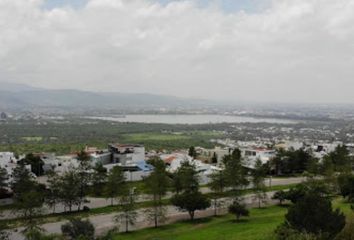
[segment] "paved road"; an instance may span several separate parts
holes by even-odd
[[[124,231],[124,224],[120,228],[120,224],[115,222],[113,219],[119,213],[113,213],[109,214],[104,214],[91,216],[86,219],[91,221],[95,227],[97,236],[105,233],[109,230],[115,227],[119,227],[120,231]],[[167,206],[167,219],[165,224],[169,224],[177,221],[189,219],[188,213],[184,212],[180,212],[176,207],[172,206]],[[138,216],[136,224],[133,226],[129,226],[129,230],[136,230],[152,226],[152,223],[151,223],[145,219],[144,214],[145,209],[138,209]],[[61,233],[61,225],[65,224],[67,221],[63,221],[41,225],[41,228],[45,230],[48,233]],[[249,207],[253,207],[258,206],[257,200],[256,202],[253,193],[248,195],[244,196],[244,203]],[[10,233],[10,240],[25,240],[21,233],[24,228],[19,228]],[[203,211],[197,211],[195,218],[201,218],[211,216],[214,214],[214,210],[212,207]],[[272,195],[273,197],[274,192],[268,192],[267,194],[268,198],[267,203],[268,206],[273,205],[278,202],[271,200]],[[222,208],[217,214],[226,214],[226,208]],[[224,198],[225,206],[232,200],[229,198]]]

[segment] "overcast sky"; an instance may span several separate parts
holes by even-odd
[[[187,1],[149,0],[0,0],[0,81],[29,84],[37,87],[78,89],[98,91],[143,92],[189,97],[253,101],[292,102],[341,102],[354,103],[354,0],[191,0]]]

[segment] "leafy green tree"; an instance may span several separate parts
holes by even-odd
[[[198,173],[194,164],[192,164],[187,161],[181,163],[181,166],[177,170],[174,175],[174,181],[176,193],[171,200],[172,204],[178,207],[182,211],[187,211],[189,214],[192,221],[194,218],[194,214],[196,210],[200,210],[208,208],[210,205],[210,200],[205,196],[199,192],[199,188]],[[176,186],[176,178],[179,184],[177,189]]]
[[[62,189],[60,184],[61,184],[59,175],[52,171],[47,174],[48,178],[47,183],[48,188],[46,192],[45,201],[47,205],[53,209],[53,213],[55,213],[56,205],[60,202],[61,198],[61,196],[60,194]]]
[[[346,173],[347,174],[341,174],[338,178],[338,184],[340,192],[343,197],[348,199],[350,202],[354,202],[354,175]]]
[[[218,209],[221,205],[223,203],[219,199],[224,191],[227,183],[226,180],[225,176],[224,171],[215,171],[208,177],[210,178],[209,187],[213,192],[212,194],[214,211],[214,216],[218,215],[217,214]]]
[[[236,216],[236,220],[239,221],[242,216],[246,217],[249,216],[249,212],[245,206],[245,205],[238,202],[239,201],[234,201],[229,207],[228,209],[229,213],[234,214]]]
[[[164,221],[166,217],[166,211],[163,205],[163,198],[166,194],[168,189],[170,180],[167,174],[164,162],[161,160],[156,160],[154,164],[154,169],[152,173],[148,177],[144,179],[145,188],[147,193],[151,195],[153,204],[152,208],[149,208],[147,214],[149,219],[153,220],[155,228],[156,226],[157,228],[159,223]]]
[[[82,204],[89,201],[86,198],[88,187],[91,181],[91,177],[90,170],[92,169],[91,164],[91,158],[88,154],[88,153],[83,150],[77,154],[77,158],[79,162],[78,172],[79,178],[79,195],[78,208],[78,212],[80,209]]]
[[[324,197],[319,194],[312,192],[306,194],[306,195],[289,208],[288,212],[285,217],[288,226],[300,232],[304,232],[311,233],[316,235],[320,235],[326,239],[333,239],[343,228],[345,224],[345,216],[337,209],[333,211],[332,206],[330,199]]]
[[[60,192],[59,190],[60,201],[64,204],[65,208],[69,208],[70,213],[72,211],[72,207],[79,204],[81,196],[80,195],[80,185],[81,181],[80,180],[80,175],[74,170],[72,170],[67,172],[62,176],[60,178],[59,182]]]
[[[328,157],[329,157],[334,165],[336,171],[341,172],[351,172],[352,168],[352,164],[353,162],[349,155],[349,152],[346,146],[344,145],[338,145],[333,152],[329,153]]]
[[[301,149],[296,150],[292,149],[288,150],[280,149],[277,153],[276,157],[272,160],[272,165],[274,166],[276,174],[278,175],[283,174],[288,174],[301,173],[305,171],[314,171],[314,169],[313,169],[316,165],[316,159],[313,158],[310,152],[308,152],[301,148]]]
[[[265,180],[266,175],[266,171],[262,164],[261,160],[257,159],[255,166],[252,172],[252,181],[255,194],[255,197],[258,201],[258,207],[261,208],[261,203],[265,201],[267,197],[266,192],[266,187],[264,182]]]
[[[188,151],[188,155],[194,159],[197,157],[197,153],[194,146],[191,146]]]
[[[35,154],[30,153],[26,155],[24,159],[20,160],[24,163],[22,164],[30,164],[31,166],[31,171],[37,176],[42,176],[44,172],[43,167],[44,163],[42,159],[38,156],[33,155]]]
[[[208,198],[198,191],[187,191],[180,194],[176,194],[176,195],[172,197],[171,201],[173,205],[177,206],[181,211],[187,211],[192,221],[194,220],[195,212],[197,210],[203,210],[209,207],[210,207],[210,201]]]
[[[29,170],[27,170],[23,164],[19,164],[14,170],[13,175],[13,180],[11,184],[12,189],[14,193],[15,207],[14,211],[18,214],[24,219],[26,227],[25,231],[36,228],[37,226],[36,217],[40,215],[42,210],[42,206],[44,202],[44,198],[45,186],[40,185],[36,182],[34,180]]]
[[[61,226],[61,228],[62,232],[66,239],[73,240],[79,239],[94,240],[95,229],[93,225],[89,220],[71,219],[69,222]]]
[[[181,192],[182,191],[193,191],[199,188],[199,184],[198,173],[196,169],[194,164],[191,164],[189,161],[185,161],[181,163],[181,165],[173,175],[173,186],[177,194]]]
[[[129,232],[129,225],[135,225],[136,220],[137,216],[136,207],[137,209],[136,202],[137,194],[134,188],[124,188],[120,195],[118,199],[119,199],[120,208],[122,212],[115,216],[115,221],[125,225],[125,232]]]
[[[318,180],[308,180],[308,181],[304,183],[298,184],[294,187],[291,187],[289,191],[286,192],[285,197],[285,198],[293,203],[295,203],[300,200],[307,194],[311,193],[315,193],[323,197],[328,197],[331,191],[324,181]]]
[[[238,199],[239,198],[241,194],[241,190],[249,183],[247,179],[246,172],[245,168],[244,168],[242,163],[241,152],[239,149],[235,149],[232,153],[232,154],[224,156],[223,162],[225,167],[225,168],[224,172],[227,185],[227,186],[231,188],[231,191],[233,195],[234,201]]]
[[[107,179],[107,169],[103,167],[102,163],[97,163],[93,169],[94,171],[92,175],[92,184],[93,190],[96,196],[100,196],[102,194],[104,185],[106,183]]]
[[[273,199],[274,199],[278,200],[280,205],[282,205],[284,201],[285,201],[287,197],[287,193],[285,191],[281,190],[276,192],[275,192],[272,198]]]
[[[108,174],[106,186],[105,185],[104,192],[106,197],[111,199],[111,204],[113,207],[113,202],[114,198],[116,198],[121,194],[124,189],[126,184],[126,180],[122,168],[118,166],[114,166]]]

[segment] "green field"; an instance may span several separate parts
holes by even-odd
[[[193,224],[189,221],[185,221],[161,227],[157,229],[151,228],[125,234],[120,234],[116,236],[115,240],[275,240],[274,230],[284,221],[284,216],[287,211],[287,207],[273,206],[267,208],[250,210],[250,217],[244,219],[239,222],[236,222],[234,216],[230,215],[196,220]],[[333,203],[334,208],[340,208],[347,216],[352,213],[348,204],[344,203],[342,199],[336,199]]]
[[[284,207],[276,206],[262,209],[251,209],[249,218],[236,222],[234,216],[230,215],[220,217],[197,220],[194,224],[187,221],[169,225],[156,229],[152,228],[126,234],[120,234],[114,239],[125,240],[204,240],[271,240],[275,239],[274,234],[274,229],[282,222],[287,209]]]

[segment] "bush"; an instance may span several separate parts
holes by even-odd
[[[94,227],[90,221],[86,220],[75,219],[71,219],[70,222],[63,225],[61,227],[62,232],[65,238],[73,240],[80,239],[82,239],[93,240],[95,231]]]
[[[243,216],[247,217],[248,215],[249,217],[249,212],[244,205],[236,201],[234,201],[232,205],[230,205],[228,209],[230,214],[231,213],[234,214],[236,216],[237,222]]]

